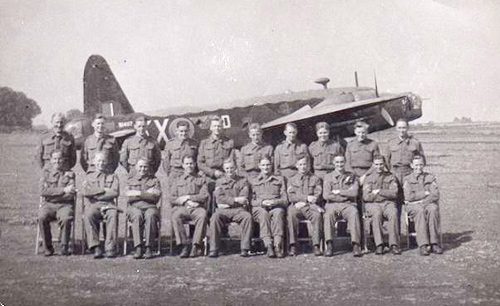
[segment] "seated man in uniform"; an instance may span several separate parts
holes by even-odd
[[[273,156],[273,147],[262,140],[262,131],[261,126],[257,123],[252,123],[249,128],[249,138],[252,140],[241,148],[241,156],[239,162],[239,167],[240,175],[247,177],[250,180],[258,176],[260,172],[259,163],[261,156],[265,155],[269,156]]]
[[[202,255],[202,241],[205,235],[207,223],[207,213],[205,209],[209,196],[205,177],[195,172],[196,164],[194,157],[186,154],[182,159],[184,174],[175,180],[172,185],[170,191],[171,202],[173,206],[172,213],[172,222],[177,244],[183,246],[180,256],[181,258],[196,257]],[[192,243],[192,249],[190,255],[188,241],[183,223],[192,219],[195,223],[195,228]]]
[[[325,239],[327,247],[326,246],[325,256],[333,256],[333,232],[335,223],[339,214],[343,219],[347,221],[350,231],[351,239],[353,250],[353,256],[358,257],[362,256],[360,245],[361,227],[359,213],[356,202],[359,192],[359,183],[355,174],[345,171],[345,156],[339,155],[334,158],[335,170],[325,176],[323,187],[323,196],[327,204],[325,205],[324,224]]]
[[[322,216],[323,208],[318,205],[321,201],[322,189],[322,183],[320,178],[310,172],[310,161],[307,155],[297,157],[296,167],[298,171],[288,182],[288,197],[290,204],[287,209],[287,217],[289,240],[290,247],[289,256],[296,256],[299,252],[299,246],[297,242],[299,227],[299,219],[306,219],[311,221],[313,231],[310,233],[313,243],[313,251],[316,256],[322,255],[320,247],[320,242],[322,222]]]
[[[159,220],[159,212],[156,205],[161,197],[161,189],[159,180],[149,171],[149,162],[145,157],[140,157],[136,164],[135,174],[127,179],[127,190],[126,194],[129,205],[127,209],[127,215],[132,223],[132,232],[135,251],[134,258],[137,259],[141,258],[143,254],[142,241],[144,232],[145,248],[146,248],[144,256],[147,260],[153,257],[152,249],[152,245],[158,231],[157,224]]]
[[[398,185],[396,177],[389,172],[385,171],[385,164],[382,156],[376,156],[373,161],[374,171],[366,177],[363,187],[363,198],[365,205],[366,214],[369,219],[372,229],[376,247],[376,254],[381,256],[384,252],[384,246],[382,236],[382,224],[384,218],[388,220],[389,245],[394,255],[400,255],[401,253],[399,246],[399,232],[398,213],[395,202],[398,195]]]
[[[212,215],[210,223],[210,250],[209,257],[218,257],[218,253],[220,242],[220,234],[223,227],[230,222],[236,222],[241,225],[241,257],[247,257],[249,251],[252,232],[252,217],[248,210],[249,187],[246,179],[236,175],[236,167],[233,159],[227,159],[223,165],[225,175],[217,180],[214,195],[216,206],[216,212]]]
[[[252,214],[253,220],[259,223],[260,231],[260,235],[267,249],[267,254],[269,258],[277,257],[282,258],[285,256],[283,246],[284,241],[285,213],[288,202],[287,197],[284,177],[277,175],[273,175],[272,169],[273,165],[269,156],[263,156],[258,164],[261,172],[251,183],[253,196],[252,197]],[[274,241],[274,249],[273,246],[273,239]]]
[[[334,140],[330,138],[330,127],[328,123],[324,122],[320,122],[316,124],[316,133],[318,140],[311,143],[308,148],[310,154],[313,161],[312,163],[313,167],[312,167],[315,175],[324,180],[325,175],[332,172],[334,168],[333,160],[335,156],[340,155],[344,155],[344,149],[339,142]]]
[[[429,244],[432,248],[432,251],[437,254],[442,254],[443,251],[439,243],[439,196],[438,186],[435,177],[431,174],[424,171],[425,161],[422,156],[416,155],[413,159],[411,166],[413,168],[413,172],[404,178],[404,182],[403,186],[405,199],[407,203],[406,208],[410,217],[414,220],[417,235],[416,237],[418,246],[420,247],[420,255],[426,256],[429,255]]]
[[[73,204],[76,191],[75,184],[75,176],[73,171],[63,171],[64,163],[63,153],[59,150],[54,150],[50,155],[50,160],[51,168],[48,167],[43,169],[43,176],[41,180],[41,194],[43,201],[39,211],[39,225],[44,244],[45,252],[45,256],[51,256],[54,252],[50,224],[51,221],[58,220],[61,232],[60,251],[60,255],[69,255],[68,250],[68,244],[71,232],[71,228],[74,218]]]
[[[119,194],[119,180],[116,174],[108,172],[108,156],[103,152],[97,152],[94,157],[95,171],[87,173],[86,179],[83,184],[84,188],[84,194],[88,202],[85,209],[85,227],[88,247],[94,254],[94,258],[101,258],[103,253],[100,247],[99,234],[99,224],[102,219],[106,223],[105,244],[106,257],[111,258],[116,256],[116,247],[118,219],[118,208],[115,204],[115,200]]]

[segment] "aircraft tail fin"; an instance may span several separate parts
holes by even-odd
[[[99,55],[91,55],[86,64],[84,72],[84,114],[90,117],[98,113],[102,113],[106,116],[124,115],[125,114],[133,113],[134,111],[128,100],[122,90],[105,59]]]

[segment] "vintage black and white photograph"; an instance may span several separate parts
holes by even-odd
[[[500,1],[491,0],[324,0],[310,1],[216,0],[124,1],[0,0],[0,306],[31,305],[444,305],[500,305]]]

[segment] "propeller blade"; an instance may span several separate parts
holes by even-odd
[[[375,93],[377,98],[379,97],[378,86],[377,84],[376,73],[374,69],[374,73],[375,89]]]
[[[392,126],[394,126],[395,125],[393,120],[391,116],[387,110],[383,107],[381,107],[381,114],[384,119]]]

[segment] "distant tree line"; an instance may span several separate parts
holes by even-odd
[[[37,103],[37,102],[29,98],[22,92],[15,91],[8,87],[0,87],[0,131],[9,132],[17,128],[24,129],[32,129],[32,119],[41,113],[41,109]]]

